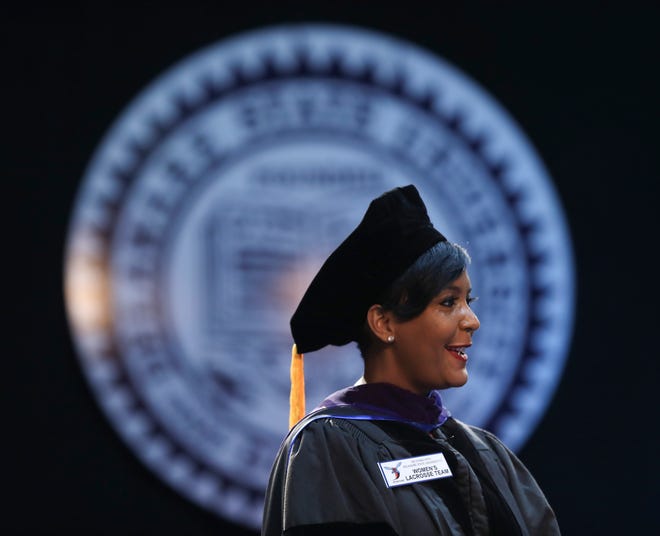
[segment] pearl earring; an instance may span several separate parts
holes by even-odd
[[[391,335],[387,337],[387,342],[390,343],[394,342],[394,338],[395,339],[393,335]]]

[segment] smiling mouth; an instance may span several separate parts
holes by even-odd
[[[461,361],[465,362],[469,359],[465,349],[469,348],[469,345],[465,346],[445,346],[446,349],[455,357]]]

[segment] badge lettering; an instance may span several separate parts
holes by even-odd
[[[441,452],[431,455],[427,455],[383,462],[378,464],[387,487],[393,487],[420,482],[453,476],[444,456]]]

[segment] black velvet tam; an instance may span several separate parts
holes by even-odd
[[[315,351],[327,345],[341,346],[355,340],[365,320],[368,309],[379,300],[384,291],[424,253],[437,243],[447,239],[431,225],[425,205],[413,184],[388,191],[371,202],[360,224],[328,258],[308,288],[291,320],[291,327],[294,340],[300,353]]]

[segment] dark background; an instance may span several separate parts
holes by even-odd
[[[565,535],[660,534],[657,510],[658,484],[657,352],[652,341],[658,330],[656,292],[658,137],[659,9],[620,4],[546,9],[511,3],[403,2],[389,7],[369,2],[333,3],[330,8],[308,2],[238,3],[223,6],[187,2],[176,8],[153,2],[130,8],[102,2],[57,7],[1,8],[2,94],[4,192],[4,265],[6,270],[4,363],[9,369],[2,388],[4,466],[3,489],[10,494],[0,521],[4,533],[125,533],[252,534],[218,519],[182,499],[139,463],[98,409],[78,365],[65,320],[62,293],[62,259],[69,214],[88,159],[106,131],[129,101],[160,73],[196,50],[237,32],[269,24],[302,21],[349,23],[384,31],[419,44],[458,66],[494,95],[522,126],[546,162],[568,215],[577,262],[578,297],[575,332],[563,379],[543,420],[520,454],[553,504]]]

